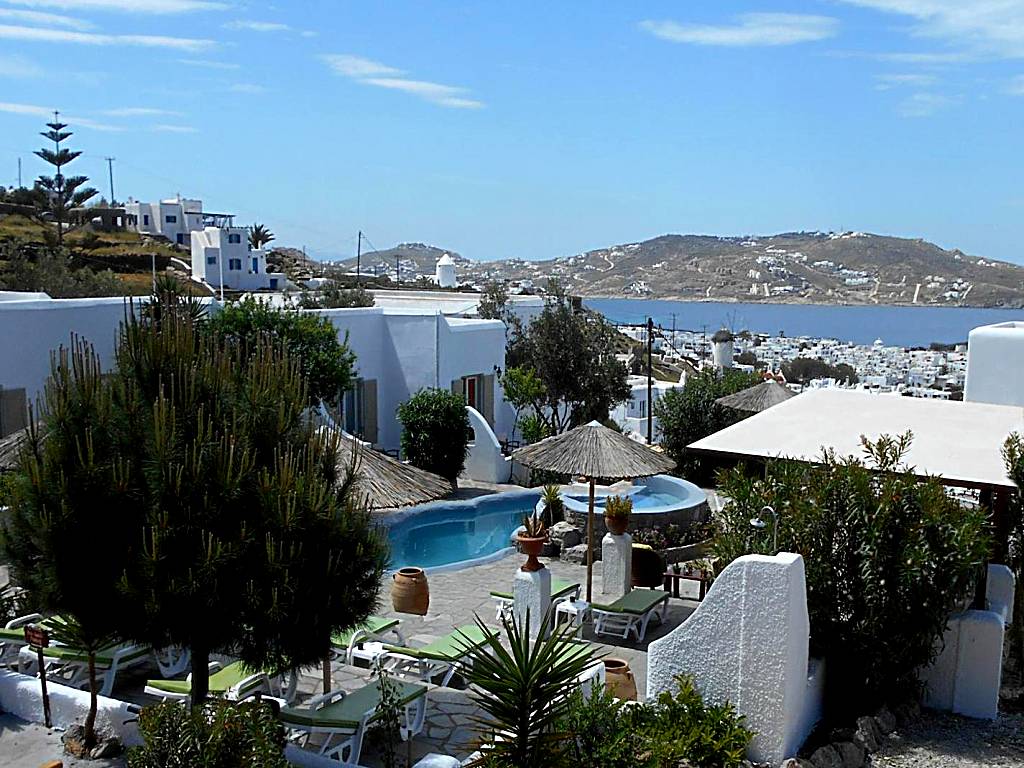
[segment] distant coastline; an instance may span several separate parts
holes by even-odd
[[[793,337],[831,338],[869,345],[879,338],[886,344],[907,347],[926,347],[932,343],[950,344],[966,341],[970,330],[974,327],[1013,320],[1024,321],[1024,309],[903,305],[820,304],[787,302],[748,302],[730,301],[604,298],[584,296],[583,303],[618,324],[642,324],[649,315],[662,328],[680,330],[713,332],[722,327],[772,335],[784,334]]]

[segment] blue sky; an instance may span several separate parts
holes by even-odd
[[[1024,0],[831,0],[513,3],[469,2],[235,2],[231,0],[0,0],[0,183],[13,184],[19,155],[28,179],[45,170],[32,154],[46,111],[58,106],[76,131],[72,144],[86,153],[75,165],[107,193],[105,156],[114,156],[116,195],[150,199],[181,193],[202,198],[207,209],[237,213],[241,222],[263,221],[286,243],[324,258],[352,255],[358,228],[382,249],[400,241],[425,241],[477,258],[545,258],[673,232],[761,234],[794,229],[852,229],[924,238],[980,255],[1024,262],[1020,226],[1024,211]]]

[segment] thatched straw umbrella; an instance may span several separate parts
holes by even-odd
[[[30,438],[30,432],[29,428],[24,428],[16,431],[0,439],[0,472],[14,471],[18,465],[19,455],[23,445],[27,443]]]
[[[752,413],[759,413],[796,395],[787,387],[773,380],[769,380],[730,395],[719,398],[715,401],[721,405],[740,411]]]
[[[513,451],[513,459],[526,466],[562,474],[587,477],[589,484],[589,497],[587,527],[587,602],[592,600],[593,542],[595,485],[597,479],[615,480],[645,477],[668,471],[677,465],[672,459],[630,439],[621,433],[593,421],[587,424]]]
[[[445,478],[402,462],[388,455],[361,444],[354,438],[343,436],[338,443],[338,468],[343,472],[354,471],[354,491],[374,510],[406,507],[441,499],[452,492],[452,486]]]

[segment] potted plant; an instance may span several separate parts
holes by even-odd
[[[547,539],[547,529],[542,518],[533,515],[529,515],[523,518],[523,530],[516,536],[521,551],[529,557],[526,562],[521,566],[521,570],[527,572],[533,572],[541,570],[545,567],[537,558],[542,552]]]
[[[560,488],[557,484],[549,484],[544,486],[543,493],[541,498],[543,506],[543,518],[545,525],[549,528],[564,519],[564,503],[561,497]]]
[[[627,497],[611,496],[606,500],[604,519],[609,532],[615,535],[622,535],[627,530],[633,506],[632,500]]]

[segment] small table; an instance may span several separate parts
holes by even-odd
[[[697,601],[702,601],[706,595],[707,587],[707,579],[703,571],[685,568],[677,572],[669,568],[664,574],[663,588],[666,592],[670,592],[673,598],[680,598],[680,581],[698,581],[699,587]]]
[[[590,612],[590,603],[582,600],[563,600],[556,604],[555,609],[555,623],[558,624],[564,619],[568,621],[574,629],[577,637],[581,637],[583,625],[589,616]]]
[[[383,643],[374,641],[364,641],[353,648],[352,655],[353,660],[359,659],[366,662],[367,666],[372,668],[379,657],[384,656],[387,652],[384,647]]]

